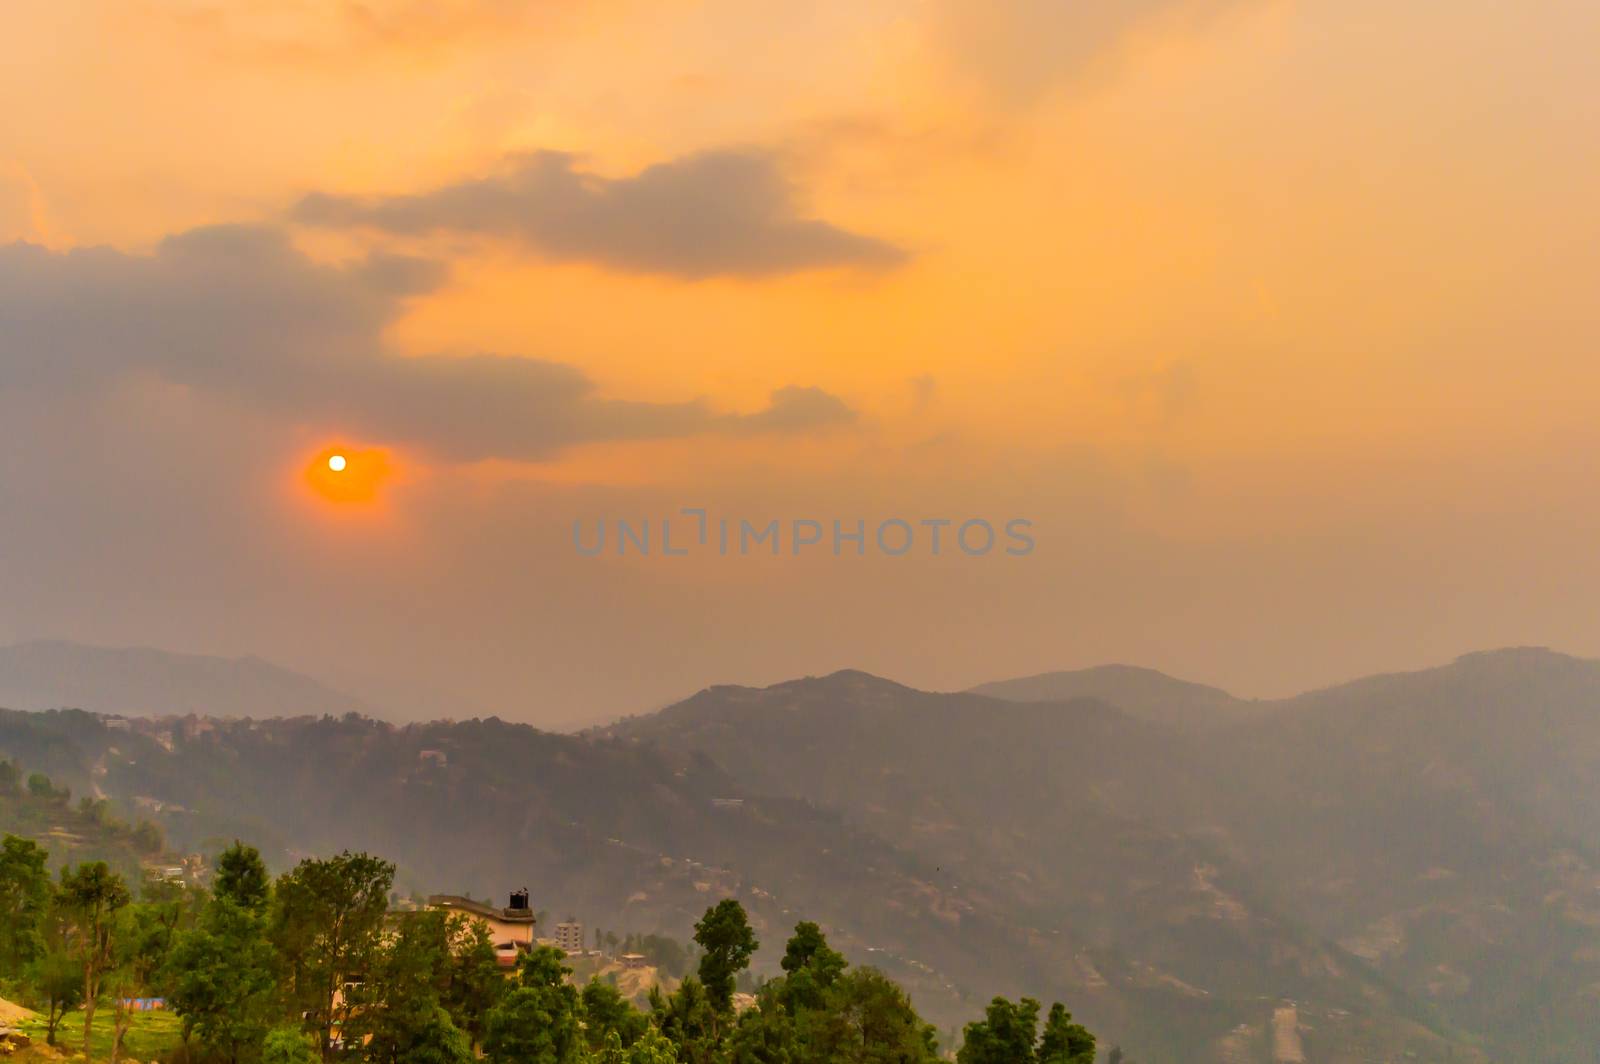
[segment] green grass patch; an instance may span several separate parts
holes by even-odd
[[[181,1044],[182,1022],[177,1014],[165,1011],[135,1013],[124,1037],[122,1056],[125,1060],[151,1061],[164,1057]],[[90,1039],[90,1057],[97,1061],[109,1060],[114,1031],[114,1020],[111,1008],[99,1007],[96,1012]],[[83,1015],[80,1010],[68,1014],[57,1029],[57,1048],[66,1054],[82,1050],[83,1030]],[[37,1044],[44,1044],[46,1032],[43,1020],[28,1020],[17,1025]]]

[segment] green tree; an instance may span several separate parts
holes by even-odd
[[[600,1046],[594,1049],[590,1061],[594,1064],[626,1064],[626,1057],[620,1037],[616,1031],[608,1031],[605,1036]]]
[[[131,896],[121,876],[111,871],[104,861],[63,869],[59,894],[60,904],[74,947],[73,951],[81,966],[84,988],[83,992],[84,1030],[83,1050],[87,1058],[90,1054],[90,1034],[103,979],[114,963],[115,933],[118,912],[131,902]]]
[[[70,800],[70,789],[64,787],[57,791],[49,777],[40,773],[34,773],[29,776],[27,782],[27,789],[30,796],[36,799],[65,803]]]
[[[957,1055],[958,1064],[1031,1064],[1037,1060],[1035,1048],[1039,1002],[1029,998],[1013,1003],[1001,997],[995,997],[987,1008],[984,1020],[970,1023],[965,1027],[963,1044]]]
[[[451,917],[447,931],[450,944],[450,960],[448,978],[441,1001],[459,1029],[468,1036],[470,1046],[477,1047],[482,1042],[487,1014],[498,1004],[508,990],[508,982],[501,971],[489,931],[482,922],[457,914]]]
[[[448,1013],[442,1009],[435,1009],[431,1020],[414,1029],[412,1040],[403,1057],[397,1058],[408,1064],[474,1064],[475,1058],[466,1035],[453,1024]]]
[[[345,852],[329,859],[306,859],[279,879],[274,893],[272,937],[288,965],[290,995],[304,1013],[308,1029],[317,1035],[324,1060],[332,1056],[332,1037],[347,1012],[342,1001],[345,984],[369,970],[376,959],[395,866],[366,854]]]
[[[161,854],[165,847],[165,837],[160,825],[148,820],[141,820],[133,830],[130,837],[138,852],[144,855],[153,856]]]
[[[347,1044],[359,1045],[361,1056],[375,1064],[397,1064],[431,1058],[450,1059],[457,1049],[470,1060],[470,1044],[441,1003],[450,985],[454,958],[451,951],[452,919],[443,912],[408,913],[387,935],[360,987],[351,989],[353,1007],[346,1025]]]
[[[958,1064],[1006,1064],[1019,1061],[1041,1064],[1094,1064],[1097,1040],[1085,1027],[1072,1021],[1071,1014],[1059,1003],[1053,1004],[1047,1016],[1042,1036],[1037,1036],[1039,1003],[1027,997],[1014,1004],[997,996],[988,1007],[984,1020],[966,1025],[963,1045],[957,1056]]]
[[[115,936],[114,961],[105,974],[103,986],[111,1001],[112,1037],[109,1059],[114,1062],[120,1059],[124,1039],[131,1024],[133,1010],[130,999],[139,993],[136,971],[128,956],[128,910],[124,910],[117,921],[122,925]]]
[[[56,938],[49,942],[44,951],[29,968],[29,980],[44,1011],[46,1030],[46,1044],[55,1046],[59,1028],[66,1015],[81,1004],[83,992],[83,973],[79,961]]]
[[[259,912],[264,910],[269,900],[270,882],[267,870],[257,848],[236,841],[218,857],[213,887],[215,897],[231,901],[243,909]]]
[[[796,925],[794,933],[785,946],[785,954],[780,963],[781,969],[790,974],[808,968],[830,973],[833,977],[842,972],[846,965],[843,955],[830,948],[819,926],[815,922],[803,921]],[[831,976],[822,980],[824,986],[832,981]]]
[[[781,966],[786,975],[780,991],[781,1003],[791,1014],[799,1009],[816,1009],[823,1005],[824,995],[846,968],[847,964],[843,955],[830,948],[818,924],[807,921],[796,925],[795,932],[787,944]]]
[[[625,1057],[626,1064],[677,1064],[679,1059],[672,1043],[659,1032],[652,1028],[647,1028],[643,1035],[629,1048]]]
[[[1072,1016],[1061,1003],[1054,1003],[1046,1019],[1038,1050],[1039,1064],[1094,1064],[1096,1053],[1096,1039],[1083,1025],[1072,1022]]]
[[[0,844],[0,976],[14,977],[45,952],[42,928],[51,900],[51,884],[46,851],[34,841],[7,834]]]
[[[261,1058],[261,1064],[315,1064],[319,1060],[317,1045],[297,1026],[284,1026],[275,1028],[268,1032],[263,1042]]]
[[[677,1059],[685,1064],[709,1064],[719,1058],[722,1049],[719,1033],[719,1016],[703,985],[696,978],[687,978],[670,997],[653,990],[651,997],[653,1022],[660,1032],[673,1045]]]
[[[78,810],[79,814],[88,818],[99,826],[112,827],[118,824],[113,814],[108,800],[85,796],[79,799]]]
[[[185,1040],[195,1034],[210,1055],[232,1062],[247,1058],[263,1038],[278,1015],[277,1001],[280,967],[278,956],[266,936],[265,917],[225,897],[216,897],[208,904],[198,926],[178,933],[166,962],[169,1006],[183,1018]]]
[[[732,1064],[799,1064],[807,1059],[799,1028],[800,1024],[789,1004],[786,983],[790,977],[781,977],[766,984],[758,994],[757,1006],[742,1013],[728,1038],[728,1056]]]
[[[147,885],[143,893],[158,899],[129,905],[119,912],[115,937],[114,962],[107,979],[113,1005],[113,1035],[112,1060],[119,1058],[123,1041],[133,1017],[129,999],[153,994],[168,959],[176,925],[182,917],[182,891],[174,897],[170,884]]]
[[[615,1036],[621,1048],[631,1046],[643,1033],[648,1024],[646,1017],[628,1002],[615,987],[594,978],[587,983],[581,993],[581,1003],[585,1034],[590,1049],[599,1051],[611,1036]]]
[[[713,1008],[720,1013],[730,1012],[738,974],[745,969],[759,944],[750,926],[743,906],[735,899],[729,898],[709,909],[695,927],[694,941],[704,950],[698,969],[699,979]]]
[[[518,970],[518,980],[521,985],[541,988],[566,987],[565,978],[572,970],[565,965],[565,955],[558,949],[552,946],[537,946],[522,958]]]
[[[151,969],[151,982],[163,982],[167,961],[180,933],[197,926],[211,898],[210,893],[201,888],[148,875],[141,886],[137,928],[140,940],[141,957]]]
[[[495,1064],[569,1064],[582,1060],[586,1054],[579,1021],[579,1000],[577,992],[565,979],[570,970],[564,967],[560,951],[550,947],[539,947],[525,959],[519,974],[520,985],[514,989],[488,1014],[483,1045],[487,1059]]]
[[[650,964],[658,968],[662,973],[679,979],[689,971],[689,960],[688,953],[683,944],[667,936],[655,934],[644,934],[639,939],[639,952],[648,958]]]
[[[802,1038],[808,1050],[804,1060],[830,1064],[931,1064],[937,1059],[935,1030],[918,1016],[903,990],[877,970],[866,968],[842,973],[828,985],[822,1008],[801,1014]],[[1014,1064],[1030,1058],[1019,1057],[1009,1063]]]

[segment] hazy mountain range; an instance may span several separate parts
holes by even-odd
[[[1086,698],[1102,700],[1139,719],[1181,728],[1204,728],[1245,720],[1268,710],[1273,703],[1240,699],[1218,688],[1176,679],[1154,670],[1125,665],[1108,665],[1085,669],[1053,672],[979,685],[970,692],[1016,702],[1052,702]]]
[[[36,640],[0,647],[0,706],[17,709],[79,708],[113,715],[150,716],[195,714],[222,717],[264,717],[371,711],[361,700],[332,689],[317,680],[254,657],[232,658],[171,652],[141,647],[99,647],[57,640]]]
[[[398,859],[407,888],[493,895],[527,884],[540,906],[607,927],[678,934],[719,893],[738,894],[772,946],[800,913],[823,920],[847,952],[907,980],[922,1010],[945,1026],[974,1015],[991,993],[1059,997],[1136,1061],[1271,1061],[1274,1028],[1290,1024],[1310,1061],[1413,1060],[1592,1061],[1600,1028],[1600,700],[1600,664],[1537,649],[1472,654],[1442,668],[1366,679],[1285,700],[1249,701],[1141,669],[1110,667],[1005,681],[960,694],[929,694],[856,671],[757,688],[715,686],[664,710],[570,737],[494,720],[395,727],[318,704],[287,720],[159,719],[113,722],[82,712],[0,713],[0,755],[160,820],[176,842],[200,849],[237,834],[260,841],[277,861],[347,845]]]

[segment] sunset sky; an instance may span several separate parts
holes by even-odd
[[[1510,643],[1600,656],[1600,73],[1600,4],[1351,0],[897,0],[806,3],[452,0],[23,0],[0,19],[0,642],[43,637],[265,658],[324,677],[400,717],[490,714],[559,726],[644,710],[713,682],[763,683],[854,666],[934,689],[1119,660],[1263,697]],[[866,556],[579,556],[572,524],[670,516],[684,506],[739,520],[1030,519],[1032,554]],[[328,480],[332,453],[350,456],[349,480]]]

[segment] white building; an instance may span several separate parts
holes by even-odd
[[[575,920],[569,920],[555,925],[555,940],[558,948],[569,954],[582,953],[585,947],[584,930],[582,923]]]

